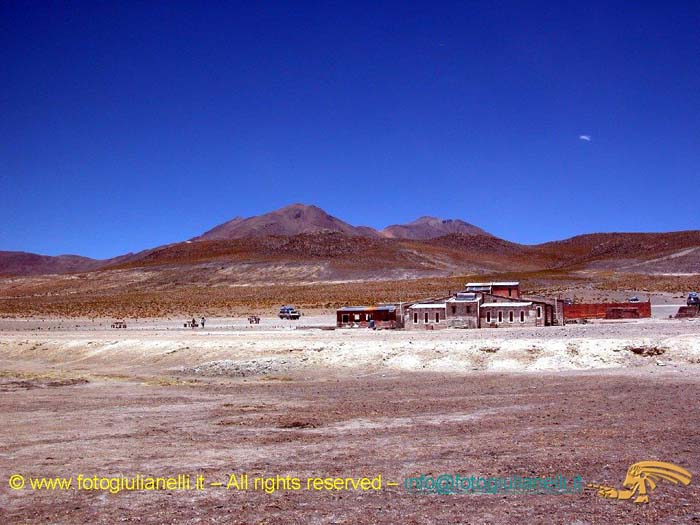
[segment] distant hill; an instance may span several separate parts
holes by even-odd
[[[30,275],[55,274],[90,271],[100,267],[101,261],[74,255],[47,256],[24,252],[8,251],[0,251],[0,275]]]
[[[538,252],[557,260],[556,266],[570,268],[590,268],[618,270],[643,273],[700,273],[700,230],[662,233],[598,233],[582,235],[559,241],[550,242],[535,246]]]
[[[136,253],[128,253],[111,259],[101,260],[75,255],[48,256],[24,252],[8,251],[0,251],[0,276],[15,275],[40,275],[78,273],[93,271],[104,267],[122,264],[141,259],[153,251],[149,249]]]
[[[486,236],[490,234],[480,228],[459,219],[442,219],[428,216],[424,216],[412,222],[401,225],[393,225],[386,228],[381,231],[382,236],[389,238],[412,239],[417,240],[430,239],[452,234],[475,235],[479,235]]]
[[[275,236],[291,236],[325,231],[342,233],[353,236],[380,237],[374,229],[367,227],[355,227],[327,213],[320,208],[312,205],[294,204],[265,214],[246,218],[237,217],[232,220],[215,227],[192,240],[228,240],[252,237]]]

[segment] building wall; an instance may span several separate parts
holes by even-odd
[[[647,318],[651,317],[651,302],[640,302],[638,303],[588,303],[564,304],[563,309],[564,320],[583,319],[605,319],[610,309],[619,308],[629,309],[630,308],[637,308],[640,318]]]
[[[689,306],[681,306],[675,316],[677,318],[689,318],[696,317],[700,316],[700,307],[694,305]]]
[[[535,305],[524,307],[510,307],[507,302],[503,302],[503,307],[482,307],[480,310],[480,319],[481,327],[485,328],[492,327],[511,327],[534,326],[540,326],[544,325],[544,310],[541,319],[537,319],[537,311]],[[524,321],[520,322],[520,314],[522,311],[524,315]],[[513,321],[511,322],[508,314],[513,311]],[[502,314],[502,319],[500,322],[498,316],[499,310]],[[490,321],[488,318],[490,312]]]
[[[493,294],[484,294],[483,301],[484,302],[499,302],[508,303],[513,301],[513,298],[508,298],[506,294],[506,296]]]
[[[527,301],[531,301],[535,303],[546,304],[551,310],[547,310],[548,316],[548,323],[554,324],[555,322],[558,324],[562,324],[564,318],[563,313],[563,309],[564,301],[537,295],[528,295],[526,296],[521,296],[522,300]]]
[[[435,308],[426,308],[408,309],[404,324],[404,328],[411,330],[440,329],[449,327],[446,318],[446,311],[444,307],[440,306]],[[414,322],[414,314],[418,314],[418,323]],[[425,315],[428,314],[428,323],[425,322]],[[439,322],[436,322],[436,314],[439,315]]]
[[[446,302],[446,313],[447,323],[449,327],[462,328],[479,328],[479,320],[478,316],[479,306],[477,301],[465,301]]]
[[[479,319],[477,315],[471,317],[459,317],[447,318],[447,326],[451,328],[464,328],[471,329],[480,328],[479,323]]]
[[[536,313],[538,307],[540,310],[540,317],[535,316],[536,326],[550,326],[553,324],[555,314],[553,305],[533,299],[520,297],[523,302],[533,302],[532,306],[526,308],[532,308]],[[502,303],[507,306],[512,300],[512,298],[491,294],[485,294],[484,298],[484,302],[493,303]],[[488,327],[484,322],[484,315],[481,315],[481,327]]]
[[[356,326],[363,327],[368,327],[371,321],[374,320],[374,326],[378,328],[398,328],[399,324],[396,317],[396,312],[371,310],[363,311],[347,311],[337,310],[337,327],[351,328]]]
[[[506,287],[496,286],[492,286],[492,294],[499,296],[508,297],[512,299],[515,298],[515,299],[520,298],[520,290],[519,286]]]

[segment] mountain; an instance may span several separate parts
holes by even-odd
[[[538,269],[540,262],[530,248],[489,236],[468,236],[457,234],[430,240],[390,239],[360,236],[331,231],[325,231],[289,236],[248,237],[243,239],[191,241],[169,245],[151,251],[143,257],[109,266],[104,269],[167,268],[171,269],[206,264],[220,265],[237,264],[255,265],[258,273],[264,265],[274,271],[284,264],[322,265],[337,279],[370,275],[374,279],[381,279],[401,271],[434,273],[499,270],[506,271],[515,263],[521,268]]]
[[[0,251],[0,276],[13,275],[36,275],[63,274],[87,272],[140,260],[159,248],[145,250],[135,253],[131,252],[109,259],[101,260],[75,255],[48,256],[25,252],[7,251]]]
[[[192,240],[200,241],[240,239],[244,238],[270,236],[290,236],[327,231],[343,233],[350,236],[379,237],[378,233],[374,229],[367,227],[355,227],[327,213],[320,208],[312,205],[294,204],[265,214],[246,218],[239,217],[215,227]]]
[[[548,255],[558,260],[557,267],[578,268],[605,269],[644,273],[700,273],[700,230],[691,230],[665,233],[601,233],[580,235],[568,239],[541,244],[534,247],[543,255]]]
[[[536,245],[523,245],[498,238],[477,227],[460,220],[446,220],[426,216],[407,224],[390,226],[379,232],[369,227],[354,226],[330,215],[316,206],[294,204],[266,214],[247,218],[237,217],[189,241],[175,243],[105,260],[98,260],[72,255],[52,257],[21,252],[0,252],[0,276],[56,274],[147,268],[149,272],[177,272],[185,281],[190,280],[195,266],[208,265],[223,272],[221,282],[229,282],[232,274],[240,282],[254,278],[273,282],[291,274],[288,265],[296,265],[294,272],[314,281],[353,279],[384,279],[390,276],[414,276],[559,269],[566,270],[606,270],[637,273],[700,274],[700,230],[663,233],[604,233],[581,235],[569,239]]]
[[[354,226],[339,219],[312,205],[294,204],[272,212],[247,218],[237,217],[210,230],[193,240],[226,240],[267,236],[289,236],[326,231],[343,233],[347,235],[375,238],[387,238],[421,240],[430,239],[452,234],[475,235],[490,235],[482,229],[458,219],[446,219],[424,216],[410,223],[392,225],[380,231],[364,226]]]
[[[390,238],[411,239],[418,240],[431,239],[453,234],[490,236],[490,234],[478,227],[458,219],[442,219],[428,216],[424,216],[412,222],[401,225],[390,225],[379,233],[384,237]]]
[[[8,251],[0,251],[0,275],[30,275],[55,274],[90,271],[96,269],[100,266],[101,261],[84,257],[73,255],[47,256],[24,252]]]

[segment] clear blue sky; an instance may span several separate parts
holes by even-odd
[[[295,202],[312,203],[351,223],[381,227],[427,215],[463,219],[509,240],[531,244],[596,231],[660,231],[700,229],[700,2],[349,2],[3,2],[0,12],[0,250],[22,250],[48,254],[75,253],[102,258],[189,238],[237,215],[255,215]]]

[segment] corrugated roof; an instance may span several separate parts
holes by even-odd
[[[495,302],[493,303],[484,303],[480,306],[483,308],[494,307],[500,307],[504,308],[513,307],[522,307],[531,306],[533,302]]]
[[[476,282],[466,283],[466,288],[473,287],[480,287],[503,286],[519,286],[519,281],[505,281],[503,282]]]
[[[420,303],[409,306],[409,309],[420,308],[445,308],[447,304],[443,303]]]
[[[469,298],[462,296],[461,298],[460,296],[449,298],[446,302],[452,303],[455,302],[478,302],[479,298],[474,293],[474,297]]]
[[[376,306],[372,307],[364,306],[349,306],[347,307],[343,307],[338,309],[337,311],[344,312],[354,312],[375,311],[393,311],[398,308],[395,306]]]

